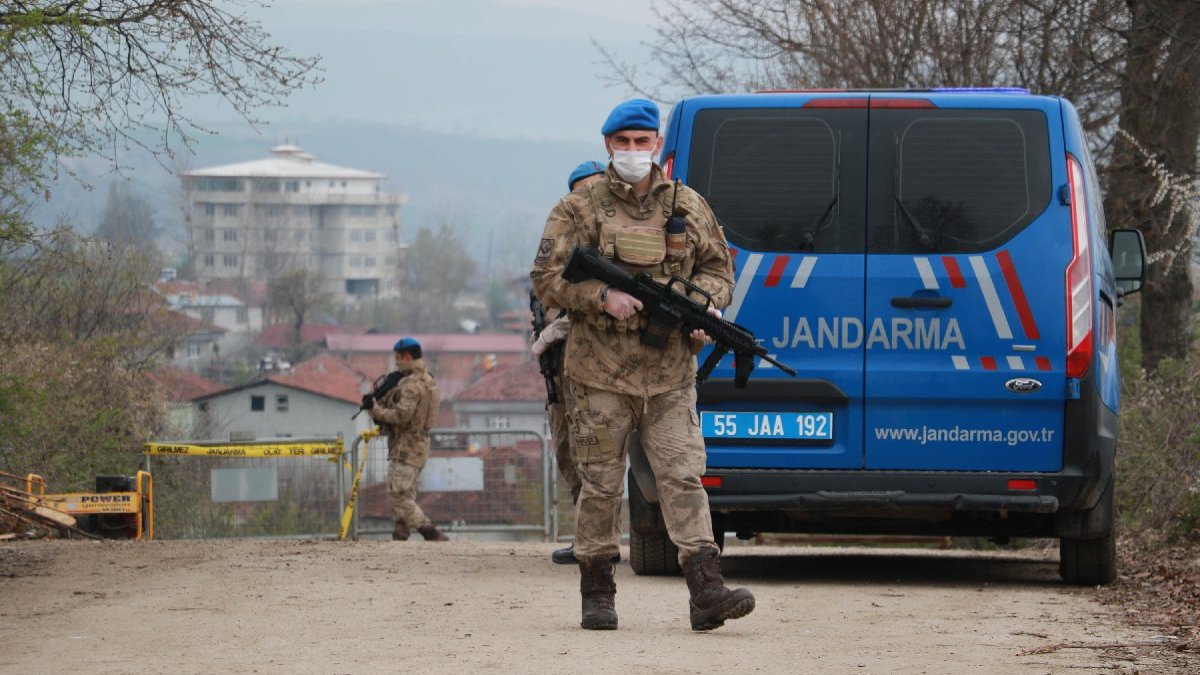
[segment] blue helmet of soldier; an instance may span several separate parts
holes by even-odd
[[[414,358],[421,358],[421,345],[416,339],[406,336],[397,341],[392,348],[395,352],[412,353]]]
[[[570,174],[568,180],[568,190],[574,189],[575,183],[592,175],[601,174],[605,172],[605,165],[599,161],[589,160],[578,165]]]
[[[607,136],[622,130],[642,130],[659,131],[659,110],[657,105],[650,100],[637,98],[625,101],[617,105],[608,116],[601,130],[602,135]]]

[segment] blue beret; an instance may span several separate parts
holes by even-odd
[[[401,351],[420,347],[420,343],[412,337],[404,337],[395,343],[393,349],[395,351]]]
[[[606,169],[603,163],[592,160],[581,163],[571,173],[568,179],[568,190],[573,189],[575,183],[580,180],[589,176],[604,173]]]
[[[604,124],[601,131],[602,135],[607,136],[622,130],[646,130],[659,131],[659,111],[657,105],[651,101],[644,99],[631,99],[617,105],[610,114]]]

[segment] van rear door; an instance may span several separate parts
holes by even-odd
[[[776,358],[801,371],[796,380],[760,361],[746,390],[732,388],[732,356],[719,365],[700,392],[700,414],[711,468],[862,468],[863,458],[863,344],[867,123],[866,94],[832,96],[795,93],[688,98],[673,113],[663,155],[675,174],[708,199],[735,254],[736,281],[732,303],[725,317],[750,329]]]
[[[1065,371],[1066,315],[1065,272],[1072,255],[1070,207],[1058,198],[1058,186],[1065,185],[1064,153],[1058,100],[1044,96],[933,94],[873,94],[870,111],[870,165],[868,183],[865,330],[865,465],[866,469],[930,470],[1053,471],[1062,466],[1064,402],[1069,395]]]

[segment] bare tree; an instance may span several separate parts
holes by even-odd
[[[1197,152],[1200,136],[1200,3],[1177,0],[1127,0],[1130,23],[1123,35],[1126,43],[1119,112],[1122,143],[1116,143],[1107,174],[1106,214],[1112,223],[1142,230],[1151,258],[1141,309],[1140,333],[1144,366],[1153,371],[1163,358],[1185,359],[1192,341],[1191,310],[1192,283],[1187,259],[1193,240],[1192,212],[1187,191],[1169,190],[1171,181],[1186,183],[1195,181],[1197,174]]]
[[[1200,114],[1200,3],[1190,0],[662,0],[652,4],[659,23],[647,63],[626,64],[604,49],[599,50],[612,68],[612,81],[663,101],[685,94],[770,89],[855,88],[923,88],[937,86],[1019,86],[1067,97],[1077,105],[1107,187],[1105,205],[1111,225],[1142,228],[1153,257],[1140,320],[1144,365],[1153,369],[1162,358],[1186,356],[1191,337],[1188,321],[1191,287],[1187,265],[1168,263],[1168,251],[1185,253],[1193,214],[1177,200],[1161,200],[1161,183],[1145,162],[1147,156],[1162,162],[1172,176],[1195,177]],[[1118,128],[1137,143],[1114,142]]]
[[[264,3],[248,0],[217,3],[204,0],[112,0],[96,3],[38,0],[0,5],[0,155],[2,162],[0,205],[18,206],[44,191],[58,170],[57,158],[103,152],[119,167],[118,151],[131,145],[170,155],[173,141],[187,143],[192,134],[204,130],[180,112],[183,98],[217,94],[252,123],[258,109],[279,104],[292,90],[318,82],[315,58],[294,56],[272,43],[261,26],[237,11],[237,5]],[[0,236],[17,237],[28,233],[14,217],[0,222]]]
[[[140,368],[169,352],[183,336],[182,329],[165,302],[147,286],[156,274],[156,262],[137,249],[84,240],[65,226],[39,239],[34,244],[14,252],[6,252],[0,265],[0,311],[6,318],[0,325],[0,346],[9,348],[22,343],[44,343],[68,346],[91,342],[102,343],[129,367]]]

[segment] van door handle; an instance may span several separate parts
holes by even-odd
[[[891,306],[899,308],[930,309],[935,309],[947,308],[952,305],[952,299],[945,297],[932,297],[903,296],[891,298]]]

